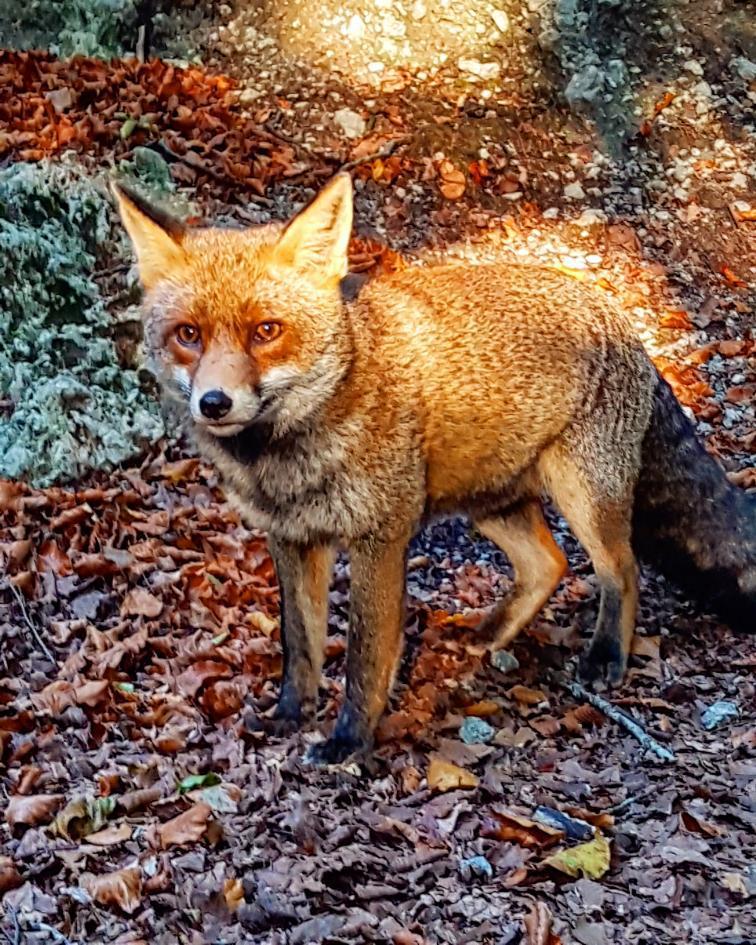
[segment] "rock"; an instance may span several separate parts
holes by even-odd
[[[509,29],[510,24],[508,15],[504,10],[494,9],[491,12],[491,16],[498,30],[502,33],[506,33]]]
[[[479,744],[485,744],[493,738],[495,731],[491,725],[481,718],[470,716],[465,718],[460,728],[460,736],[463,742],[468,745]]]
[[[411,14],[414,20],[418,21],[423,19],[427,12],[427,7],[423,0],[415,0],[411,9]]]
[[[366,125],[365,120],[359,114],[349,108],[344,108],[337,111],[332,115],[335,122],[346,136],[350,138],[358,138],[364,136]]]
[[[366,29],[365,22],[359,14],[354,14],[350,19],[347,25],[347,36],[351,39],[357,40],[365,36]]]
[[[747,82],[753,81],[756,77],[756,64],[745,57],[736,57],[731,60],[730,65],[739,77]]]
[[[585,197],[585,193],[580,183],[578,182],[573,182],[564,187],[564,195],[569,199],[582,199]]]
[[[458,67],[461,71],[469,73],[483,80],[495,79],[500,75],[501,67],[498,62],[483,62],[473,59],[460,58],[457,63]]]
[[[705,710],[701,716],[701,726],[708,731],[712,730],[727,720],[733,719],[739,717],[739,711],[738,707],[735,703],[728,701],[722,700],[714,703]]]
[[[478,855],[460,861],[460,871],[464,879],[468,881],[475,879],[493,879],[493,868],[490,862],[484,856]]]
[[[506,673],[519,668],[519,662],[515,655],[507,650],[498,650],[491,654],[491,664],[502,673]]]

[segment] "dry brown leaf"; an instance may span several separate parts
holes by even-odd
[[[554,845],[564,838],[564,832],[533,820],[525,816],[510,810],[501,808],[494,811],[494,819],[487,822],[483,831],[485,836],[492,837],[502,840],[512,841],[527,848],[546,848]]]
[[[463,195],[466,188],[466,179],[464,173],[453,165],[451,161],[444,159],[438,163],[438,171],[440,179],[439,188],[444,197],[449,200],[459,200]]]
[[[224,899],[229,910],[233,913],[245,902],[244,898],[243,885],[240,879],[236,878],[227,878],[224,882],[223,891]]]
[[[483,718],[492,716],[501,710],[500,704],[492,700],[484,700],[471,704],[465,708],[465,715],[474,716]]]
[[[186,811],[174,818],[160,825],[157,829],[158,836],[162,847],[167,848],[174,845],[185,845],[197,842],[204,836],[208,828],[208,824],[211,814],[211,807],[206,803],[197,803]]]
[[[527,945],[550,945],[550,938],[553,919],[550,909],[545,903],[539,901],[534,903],[529,914],[523,918],[527,940]]]
[[[121,614],[124,616],[144,616],[148,618],[155,618],[160,615],[163,609],[163,602],[150,592],[143,588],[133,588],[125,597],[121,605]]]
[[[177,677],[177,685],[180,692],[189,697],[194,697],[201,687],[208,681],[231,676],[233,671],[227,664],[212,660],[205,660],[194,663]]]
[[[438,756],[433,756],[430,761],[427,778],[429,787],[433,790],[442,792],[464,788],[476,788],[479,783],[479,778],[473,773]]]
[[[94,707],[105,699],[111,683],[107,680],[94,680],[83,683],[75,689],[75,696],[76,702],[80,705],[86,705],[90,707]]]
[[[0,856],[0,896],[6,892],[22,885],[23,881],[13,860],[6,856]]]
[[[111,826],[90,834],[84,838],[85,842],[97,846],[112,846],[126,841],[131,838],[133,831],[133,827],[125,823],[118,826]]]
[[[544,692],[539,689],[533,689],[520,685],[516,685],[508,690],[508,695],[514,698],[517,702],[527,705],[538,705],[544,702],[548,701]]]
[[[11,828],[20,825],[34,826],[41,823],[49,822],[64,800],[63,795],[55,794],[40,794],[28,796],[13,796],[9,799],[5,813],[6,820]]]
[[[104,906],[115,906],[128,914],[133,914],[142,903],[142,874],[139,866],[133,866],[99,876],[89,875],[82,878],[82,885],[95,901]]]

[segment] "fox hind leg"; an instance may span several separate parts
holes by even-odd
[[[512,593],[494,609],[484,623],[494,628],[493,650],[504,649],[534,618],[555,590],[566,571],[567,563],[564,554],[556,542],[544,518],[540,500],[528,499],[518,503],[500,515],[475,520],[475,525],[482,534],[504,551],[514,568],[515,582]]]
[[[634,634],[638,599],[638,571],[631,544],[632,489],[626,487],[624,496],[612,495],[605,482],[596,484],[587,472],[563,452],[552,465],[545,470],[549,491],[578,539],[591,559],[601,590],[599,613],[594,635],[580,663],[579,674],[583,681],[590,683],[602,680],[610,686],[620,685],[625,672]]]

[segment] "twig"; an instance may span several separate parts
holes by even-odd
[[[36,921],[28,924],[27,928],[34,931],[43,931],[51,935],[56,945],[78,945],[78,942],[70,940],[60,931],[47,923],[40,921]]]
[[[20,608],[26,625],[32,634],[37,644],[42,650],[49,660],[54,664],[56,663],[55,657],[45,643],[30,616],[27,610],[25,602],[21,593],[16,586],[9,582],[8,585],[17,603]]]
[[[20,945],[21,941],[21,929],[19,923],[16,909],[12,906],[7,906],[7,912],[10,917],[13,927],[13,935],[4,928],[2,929],[3,933],[9,945]]]
[[[264,206],[272,206],[272,200],[258,194],[242,179],[234,180],[211,167],[199,157],[194,160],[189,155],[193,156],[193,152],[188,152],[186,156],[182,156],[173,150],[163,139],[149,143],[148,147],[158,151],[169,161],[173,161],[183,164],[197,172],[205,175],[217,182],[226,186],[232,185],[244,187],[249,192],[248,196],[251,200]]]
[[[349,171],[362,164],[376,160],[390,157],[397,148],[401,145],[407,143],[409,136],[402,137],[393,139],[384,149],[361,157],[348,162],[344,164],[340,167],[340,171],[344,172]]]
[[[600,696],[586,689],[578,682],[567,680],[564,684],[569,691],[577,698],[584,700],[631,733],[640,743],[644,747],[665,762],[672,762],[676,760],[674,753],[662,745],[649,735],[645,731],[639,724],[615,706]]]

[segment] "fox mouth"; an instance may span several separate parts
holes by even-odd
[[[219,437],[225,437],[232,436],[239,433],[254,421],[240,422],[209,422],[205,421],[199,425],[208,432]]]

